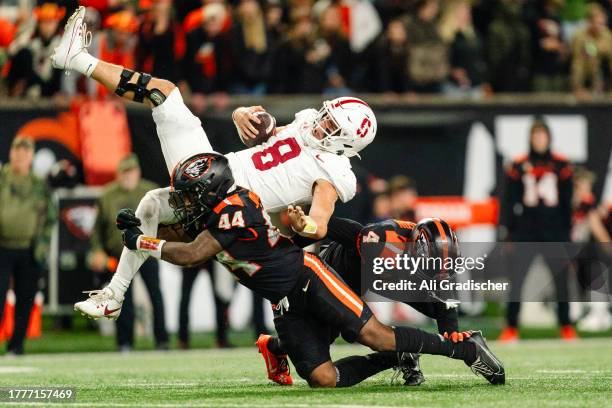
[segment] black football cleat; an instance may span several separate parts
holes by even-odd
[[[425,378],[420,368],[419,358],[420,354],[403,352],[398,354],[398,365],[395,369],[397,370],[391,382],[393,382],[401,375],[404,380],[404,385],[409,386],[417,386],[425,382]]]
[[[482,335],[482,331],[472,331],[470,337],[467,341],[476,344],[476,359],[470,366],[471,370],[476,374],[480,374],[489,381],[492,385],[501,385],[505,384],[505,372],[503,364],[489,349],[485,339]]]

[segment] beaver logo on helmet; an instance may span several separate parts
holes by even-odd
[[[183,171],[184,175],[192,179],[198,178],[207,171],[210,167],[210,162],[211,158],[208,157],[204,158],[195,158],[192,162],[187,164]]]

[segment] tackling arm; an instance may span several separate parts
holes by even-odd
[[[198,235],[195,240],[189,243],[177,242],[166,242],[161,249],[161,259],[177,265],[186,266],[191,266],[203,263],[223,250],[222,246],[212,235],[207,229]]]
[[[336,189],[331,183],[325,180],[317,180],[314,187],[313,200],[309,214],[305,215],[301,208],[290,206],[288,212],[292,227],[299,235],[309,238],[319,240],[323,238],[327,235],[327,229],[329,220],[333,213],[338,196]]]

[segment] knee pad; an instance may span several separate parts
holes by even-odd
[[[130,91],[134,93],[133,101],[142,103],[145,97],[151,101],[154,106],[159,106],[165,101],[166,97],[159,89],[155,88],[148,90],[147,86],[152,78],[151,75],[144,73],[139,73],[139,77],[136,83],[128,83],[136,72],[126,69],[124,69],[121,74],[120,80],[115,93],[122,97],[125,93]]]

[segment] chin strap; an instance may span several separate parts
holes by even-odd
[[[122,96],[127,92],[133,92],[134,94],[133,100],[136,102],[142,103],[145,97],[151,101],[154,106],[159,106],[165,101],[166,97],[159,89],[155,88],[151,89],[147,89],[147,85],[151,81],[152,77],[151,75],[144,73],[139,73],[138,79],[135,84],[129,82],[136,72],[126,69],[124,69],[121,74],[119,83],[115,92],[118,96]]]

